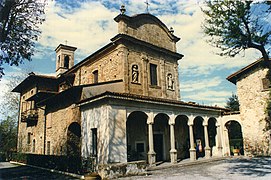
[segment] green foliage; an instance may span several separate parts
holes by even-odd
[[[2,64],[15,65],[17,66],[23,62],[23,60],[30,60],[34,52],[34,46],[41,32],[39,28],[40,24],[45,20],[44,16],[45,2],[46,0],[35,1],[31,0],[5,0],[0,3],[0,79],[4,74]]]
[[[11,151],[15,151],[16,150],[17,132],[17,120],[12,118],[8,116],[7,119],[4,120],[0,122],[0,152],[4,152],[6,153]]]
[[[271,28],[270,24],[271,4],[266,2],[260,2],[256,3],[252,1],[241,1],[239,0],[235,1],[229,0],[221,1],[217,0],[215,1],[206,1],[205,4],[206,5],[202,10],[205,15],[205,21],[203,25],[203,29],[205,34],[211,38],[208,41],[210,44],[221,49],[219,55],[223,56],[226,55],[232,57],[238,54],[242,51],[249,48],[253,48],[258,50],[261,52],[264,59],[268,61],[268,52],[265,46],[270,45],[271,41]]]
[[[239,111],[239,105],[240,107],[239,103],[238,96],[234,94],[232,94],[232,96],[228,99],[225,107],[231,110],[232,111]]]
[[[265,125],[264,131],[267,131],[271,129],[271,92],[269,89],[269,100],[267,102],[267,106],[266,111],[267,115],[265,119],[266,123],[266,127]],[[270,74],[270,69],[268,73]]]

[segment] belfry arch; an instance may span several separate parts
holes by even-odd
[[[132,161],[145,160],[147,159],[148,136],[147,131],[148,133],[147,126],[147,119],[148,117],[144,112],[140,111],[135,111],[130,114],[129,115],[126,122],[126,129],[127,149],[127,160],[128,162]]]

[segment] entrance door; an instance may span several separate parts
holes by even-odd
[[[156,162],[163,161],[163,134],[154,134],[154,150],[156,153]]]

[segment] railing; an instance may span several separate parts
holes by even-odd
[[[27,110],[21,113],[21,120],[22,122],[33,121],[37,121],[38,119],[38,113],[37,109],[31,109]]]

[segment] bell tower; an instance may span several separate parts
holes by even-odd
[[[65,72],[69,69],[74,66],[74,51],[78,48],[70,46],[61,44],[55,49],[56,55],[56,76],[59,76]]]

